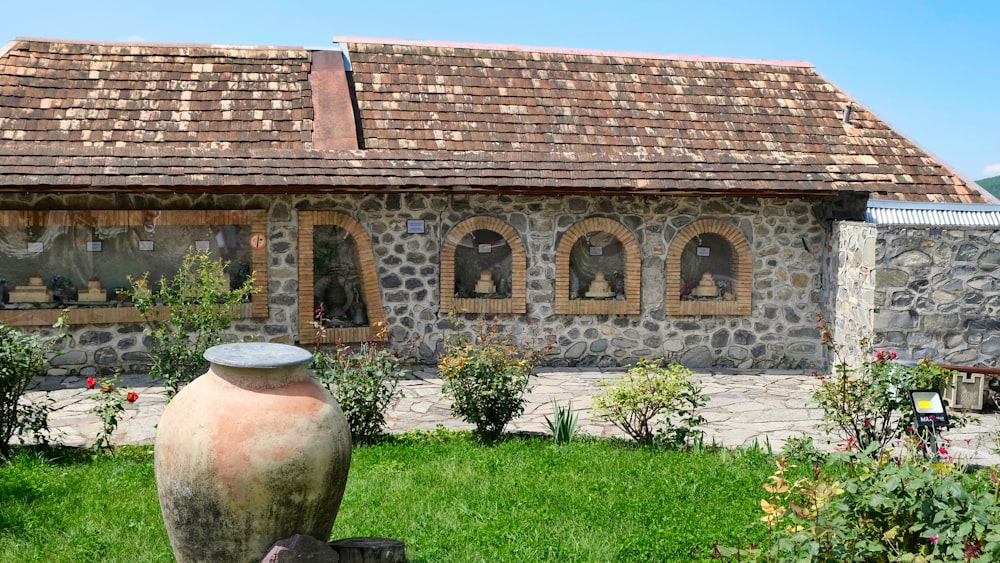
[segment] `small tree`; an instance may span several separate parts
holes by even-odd
[[[26,429],[33,431],[36,435],[44,438],[48,430],[46,415],[48,410],[46,405],[39,407],[21,403],[22,396],[34,376],[43,374],[54,339],[47,339],[38,335],[26,333],[0,324],[0,460],[8,459],[10,452],[10,442],[13,436]],[[61,316],[55,327],[62,327],[65,319]]]
[[[253,275],[248,276],[239,287],[231,288],[225,270],[230,264],[219,259],[213,260],[209,252],[189,248],[177,273],[171,278],[161,278],[157,288],[153,289],[148,279],[148,271],[137,278],[129,277],[132,288],[126,292],[144,320],[152,326],[149,331],[152,341],[149,352],[152,358],[150,376],[166,381],[168,399],[176,394],[180,388],[208,369],[208,363],[202,356],[207,349],[223,342],[222,334],[239,316],[239,305],[255,292]]]

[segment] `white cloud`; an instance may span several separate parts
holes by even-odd
[[[988,165],[983,169],[983,173],[985,177],[990,177],[1000,175],[1000,163],[996,163]]]

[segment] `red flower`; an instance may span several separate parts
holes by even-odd
[[[943,455],[944,455],[948,454],[948,450],[944,447],[940,447],[939,449],[939,453]]]
[[[130,403],[134,403],[138,398],[138,394],[136,392],[130,391],[129,391],[126,396],[126,400]]]
[[[88,377],[86,381],[88,389],[94,389],[96,385],[97,381],[95,377]]]

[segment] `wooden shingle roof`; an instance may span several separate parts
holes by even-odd
[[[310,81],[317,53],[303,48],[91,43],[18,39],[0,50],[0,189],[111,190],[290,191],[400,189],[468,189],[501,192],[589,193],[602,192],[722,195],[820,195],[843,191],[870,192],[885,199],[985,202],[980,192],[877,119],[802,63],[769,63],[630,55],[348,41],[357,132],[334,132],[358,140],[360,150],[323,150],[317,136],[323,119],[322,81]],[[849,125],[841,121],[845,105],[853,107]]]

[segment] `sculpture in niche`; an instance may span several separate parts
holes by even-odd
[[[719,290],[712,274],[706,271],[702,276],[697,286],[691,292],[697,297],[719,297]]]
[[[106,290],[101,285],[101,280],[96,276],[89,279],[87,287],[79,291],[78,297],[78,301],[85,302],[103,302],[107,300]]]
[[[48,302],[52,300],[52,292],[46,287],[40,274],[36,272],[31,274],[27,285],[18,285],[14,290],[9,292],[9,302],[14,303],[37,303]]]
[[[362,297],[357,250],[354,240],[346,230],[330,225],[321,225],[314,228],[315,243],[314,258],[314,308],[318,311],[321,307],[324,326],[332,328],[368,325],[367,307]]]
[[[605,278],[605,273],[598,271],[585,294],[588,298],[599,299],[604,299],[615,296],[615,294],[611,289],[610,285]]]
[[[494,284],[491,271],[489,270],[483,270],[480,275],[480,277],[476,285],[475,292],[481,294],[491,294],[497,292],[497,284]]]

